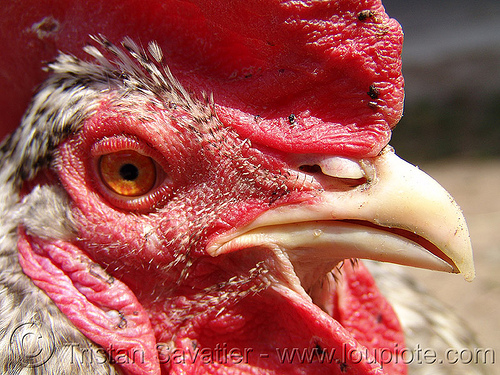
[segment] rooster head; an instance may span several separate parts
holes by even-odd
[[[104,349],[112,362],[129,374],[276,374],[347,374],[405,373],[405,365],[397,361],[381,362],[383,349],[396,358],[405,341],[395,313],[378,291],[368,271],[358,259],[370,259],[463,274],[470,280],[474,273],[466,223],[455,201],[429,176],[397,157],[387,142],[404,106],[401,67],[402,28],[387,16],[379,1],[161,1],[143,1],[60,3],[46,1],[47,6],[28,6],[29,0],[10,5],[13,21],[18,13],[23,32],[9,37],[16,42],[3,61],[16,54],[31,57],[28,74],[16,75],[20,65],[4,66],[3,85],[18,78],[19,95],[1,90],[8,103],[21,104],[32,87],[48,74],[17,130],[2,145],[3,160],[10,162],[1,171],[12,193],[20,196],[18,236],[19,262],[23,271],[54,303],[77,329]],[[48,73],[37,70],[43,60],[48,61]]]

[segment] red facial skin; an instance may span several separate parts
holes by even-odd
[[[224,127],[197,133],[183,123],[171,119],[190,117],[181,110],[158,110],[145,108],[149,121],[140,121],[104,100],[101,107],[84,125],[82,130],[60,146],[54,163],[58,177],[69,196],[78,236],[72,241],[44,241],[22,233],[19,245],[23,270],[54,300],[59,307],[83,333],[106,349],[118,364],[129,374],[164,373],[214,374],[230,367],[237,374],[285,372],[293,374],[348,373],[379,374],[378,352],[384,348],[386,355],[404,347],[403,335],[395,314],[377,290],[367,271],[361,265],[354,270],[347,265],[345,283],[332,290],[333,318],[286,286],[282,266],[271,249],[260,247],[244,249],[213,258],[204,251],[210,239],[217,235],[245,225],[267,210],[286,204],[315,204],[320,188],[297,178],[287,166],[287,154],[259,145],[249,146],[235,131]],[[131,200],[113,195],[99,177],[97,160],[102,153],[122,151],[126,147],[150,156],[164,171],[164,180],[146,196]],[[293,360],[290,364],[280,356],[288,350],[318,350],[333,357],[327,362]],[[221,346],[246,354],[245,361],[228,360],[227,354],[215,361],[196,355],[195,348],[214,355]],[[385,366],[394,374],[405,374],[405,366],[391,362]],[[145,361],[122,360],[123,352],[132,357],[136,351],[144,355]],[[171,357],[179,354],[195,356],[187,361]]]

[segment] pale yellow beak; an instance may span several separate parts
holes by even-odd
[[[345,259],[354,258],[370,259],[448,272],[462,273],[466,280],[472,280],[475,276],[470,239],[465,219],[459,207],[452,198],[437,182],[417,168],[397,157],[391,148],[387,147],[379,156],[371,159],[355,160],[337,157],[315,156],[297,156],[297,165],[314,165],[320,172],[304,174],[324,188],[312,202],[282,206],[268,211],[246,226],[220,236],[211,242],[207,250],[210,255],[215,256],[245,248],[256,247],[267,247],[281,250],[293,264],[324,263],[326,273],[328,268]],[[348,188],[338,188],[339,184],[333,181],[352,181]]]

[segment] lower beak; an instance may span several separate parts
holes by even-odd
[[[321,176],[310,175],[325,188],[314,201],[282,206],[269,210],[248,225],[217,237],[210,244],[207,249],[210,255],[215,256],[245,248],[262,246],[283,250],[293,264],[302,263],[324,264],[328,269],[345,259],[354,258],[370,259],[429,269],[463,274],[466,280],[472,280],[475,276],[470,239],[465,219],[460,209],[451,196],[435,181],[416,167],[409,164],[395,155],[389,146],[377,158],[354,161],[350,159],[321,157],[313,163],[321,168]],[[360,182],[346,189],[330,188],[324,183],[325,179],[344,181],[353,178]],[[300,160],[301,164],[313,162]]]

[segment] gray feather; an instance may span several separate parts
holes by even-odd
[[[404,267],[397,265],[363,260],[365,264],[376,281],[378,287],[394,309],[403,327],[407,348],[413,351],[414,358],[410,362],[411,356],[407,359],[410,375],[458,375],[462,374],[475,375],[489,375],[488,367],[481,363],[452,363],[456,359],[451,355],[451,361],[447,361],[446,356],[447,350],[473,350],[481,347],[477,342],[475,337],[468,325],[455,314],[450,308],[434,298],[411,277],[405,272]],[[431,354],[436,352],[436,361],[430,359],[429,361],[417,360],[416,353],[420,350],[424,351],[429,349]]]

